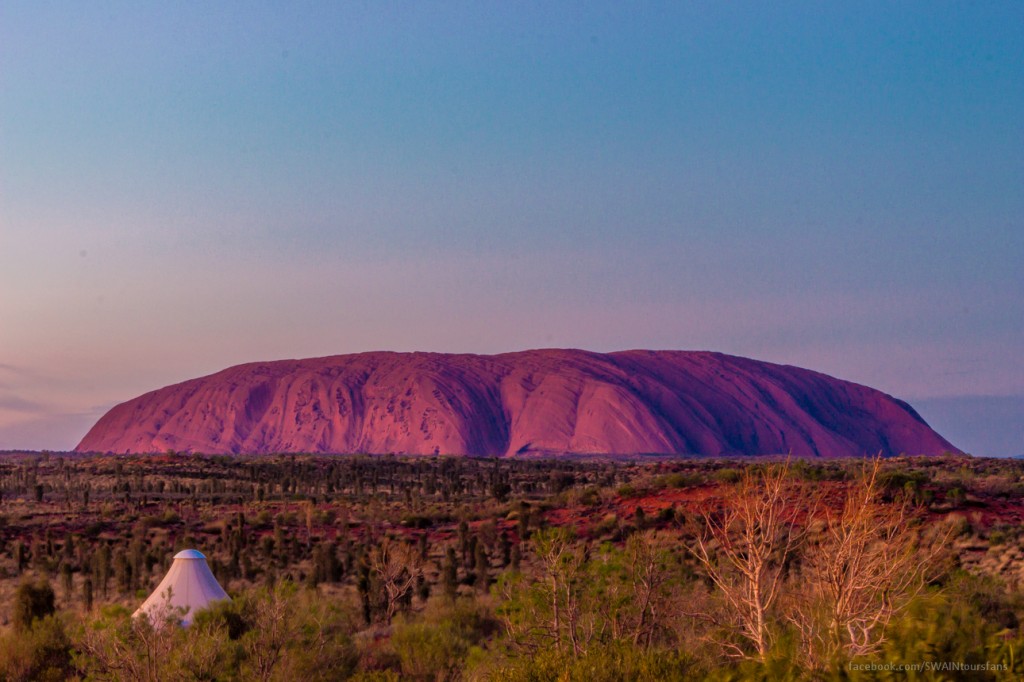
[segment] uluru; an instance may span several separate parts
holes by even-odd
[[[141,453],[171,450],[221,454],[250,454],[290,452],[502,456],[553,455],[762,455],[788,453],[799,456],[837,457],[958,452],[906,403],[874,389],[805,369],[710,352],[633,350],[609,353],[548,349],[492,355],[378,352],[244,364],[147,393],[112,408],[95,424],[75,449],[80,452]]]

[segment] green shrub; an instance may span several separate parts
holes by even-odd
[[[683,472],[677,472],[668,474],[658,477],[655,481],[655,487],[679,489],[701,485],[705,483],[706,479],[704,475],[699,473]]]
[[[732,468],[723,468],[714,473],[715,480],[722,483],[731,484],[739,483],[743,476],[743,472],[738,469]]]
[[[638,496],[639,494],[636,488],[632,485],[627,483],[621,486],[617,489],[617,493],[619,497],[626,499]]]
[[[396,672],[389,670],[381,671],[377,669],[372,671],[358,671],[348,678],[349,682],[401,682],[401,676]]]
[[[599,490],[595,487],[591,486],[581,492],[579,498],[579,503],[584,506],[596,506],[601,502]]]
[[[70,678],[74,669],[72,662],[72,645],[64,623],[58,616],[50,614],[34,621],[30,631],[12,630],[0,636],[0,680],[30,680],[44,682],[59,682]]]
[[[419,620],[397,619],[392,631],[391,643],[400,663],[403,679],[430,680],[445,680],[458,678],[471,648],[493,633],[498,626],[477,603],[464,599],[451,604],[432,603]]]
[[[34,583],[26,581],[19,585],[15,593],[12,622],[16,630],[25,630],[30,628],[34,620],[43,618],[55,612],[55,593],[46,578],[42,578]]]
[[[879,476],[879,482],[883,488],[891,493],[913,491],[919,488],[928,482],[928,476],[924,472],[892,469],[882,472]]]
[[[1002,664],[1009,667],[1006,672],[988,671],[972,673],[970,679],[988,680],[1019,680],[1024,673],[1024,662],[1019,655],[1024,642],[1019,632],[1012,633],[989,621],[979,612],[976,605],[953,595],[930,594],[919,598],[905,614],[888,628],[889,639],[883,651],[870,660],[896,663],[955,662],[969,665]],[[954,677],[920,675],[919,679],[959,679]],[[872,675],[862,675],[853,679],[879,679]],[[897,679],[908,679],[905,674]]]
[[[699,674],[693,661],[681,651],[660,649],[644,650],[626,643],[607,646],[591,647],[580,656],[568,650],[560,653],[551,649],[531,657],[518,657],[490,672],[488,679],[504,682],[545,682],[552,680],[571,682],[618,682],[622,680],[660,682],[667,682],[702,679],[703,675]]]
[[[407,679],[424,680],[446,680],[455,678],[469,647],[468,642],[460,637],[451,623],[436,624],[421,622],[406,623],[400,622],[394,626],[391,642],[400,661],[403,677]]]

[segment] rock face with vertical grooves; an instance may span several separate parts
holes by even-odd
[[[75,450],[82,452],[140,453],[173,450],[216,454],[297,452],[332,453],[460,454],[490,456],[597,454],[757,455],[786,453],[831,457],[958,452],[907,404],[879,391],[808,370],[709,352],[635,350],[603,354],[578,350],[535,350],[496,355],[376,352],[320,358],[245,364],[151,392],[114,407],[96,423]]]

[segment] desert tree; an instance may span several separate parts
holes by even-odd
[[[233,665],[237,666],[237,654],[231,646],[228,629],[223,618],[211,617],[205,612],[201,612],[200,617],[195,619],[190,627],[177,637],[167,680],[216,680],[225,678],[224,672]]]
[[[73,597],[73,575],[72,566],[66,561],[60,563],[60,568],[61,582],[64,598],[67,603],[70,603]]]
[[[13,608],[12,623],[15,629],[21,631],[29,629],[35,620],[41,619],[55,612],[55,592],[44,576],[36,582],[25,581],[20,584],[15,593]]]
[[[632,632],[632,640],[635,645],[651,646],[657,625],[660,599],[665,585],[669,578],[669,553],[664,549],[659,547],[654,531],[647,531],[640,533],[634,533],[627,540],[625,550],[628,569],[627,573],[632,593],[636,616]]]
[[[576,540],[571,530],[563,527],[553,527],[537,531],[531,538],[538,574],[536,579],[529,579],[521,573],[504,574],[498,582],[503,604],[500,614],[512,644],[518,649],[531,653],[553,646],[559,653],[583,654],[596,634],[597,610],[587,603],[587,588],[588,549]]]
[[[454,601],[458,595],[458,561],[454,547],[449,546],[446,550],[444,563],[442,569],[442,581],[445,596],[450,600]]]
[[[797,523],[798,517],[811,500],[789,476],[789,460],[782,464],[746,468],[720,510],[701,509],[702,523],[690,550],[725,602],[725,616],[719,624],[748,643],[760,659],[764,660],[774,640],[769,616],[781,593],[786,568],[805,532]],[[734,641],[722,643],[733,655],[746,656],[748,651]]]
[[[484,542],[477,542],[474,552],[474,564],[475,582],[476,586],[481,592],[486,593],[490,585],[490,562]]]
[[[659,630],[665,628],[669,611],[666,605],[671,598],[669,584],[674,568],[671,552],[658,541],[656,530],[631,533],[622,549],[608,545],[602,547],[590,561],[589,589],[594,595],[588,600],[600,616],[600,635],[603,641],[611,640],[627,642],[636,647],[650,649]]]
[[[301,505],[301,507],[306,529],[306,540],[307,550],[311,549],[312,545],[312,535],[315,517],[315,503],[310,500],[304,500]]]
[[[82,595],[83,605],[86,612],[91,612],[93,607],[94,595],[94,590],[92,577],[90,575],[86,575],[83,580]]]
[[[412,591],[416,583],[417,577],[422,571],[422,565],[418,552],[411,546],[387,538],[369,553],[369,567],[378,581],[384,597],[385,622],[389,625],[402,603]]]
[[[271,588],[264,589],[248,602],[248,615],[251,627],[242,641],[247,661],[247,673],[251,679],[266,681],[272,679],[275,669],[284,657],[286,647],[295,637],[295,587],[289,581],[282,581]]]
[[[106,618],[88,623],[78,641],[79,665],[86,670],[89,679],[140,682],[154,682],[166,678],[170,668],[171,655],[180,636],[181,628],[177,626],[184,614],[184,609],[172,607],[168,604],[149,613],[147,617],[132,618],[123,610]]]
[[[881,479],[882,459],[876,458],[864,464],[855,481],[845,491],[841,506],[836,510],[824,509],[819,532],[805,554],[800,575],[801,590],[795,592],[789,619],[799,630],[807,663],[817,667],[843,654],[853,657],[876,653],[885,642],[885,626],[922,592],[938,567],[938,558],[950,531],[939,529],[940,537],[923,543],[914,524],[915,510],[907,496],[886,503]]]
[[[551,604],[550,627],[557,649],[561,650],[567,638],[577,656],[583,651],[577,627],[579,620],[579,589],[578,578],[583,569],[586,559],[584,552],[575,542],[571,532],[560,527],[536,534],[534,538],[534,549],[543,569],[545,580],[541,584],[548,587],[546,591]]]

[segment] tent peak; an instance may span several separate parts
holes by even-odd
[[[158,586],[136,611],[134,616],[146,615],[154,626],[161,626],[169,619],[178,619],[182,626],[189,626],[196,612],[210,607],[214,602],[230,599],[211,571],[203,554],[195,549],[187,549],[176,554],[166,574]]]

